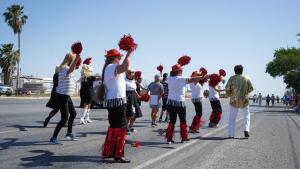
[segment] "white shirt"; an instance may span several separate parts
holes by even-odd
[[[74,94],[75,88],[75,83],[74,74],[73,72],[69,74],[68,72],[69,68],[69,66],[64,66],[66,67],[61,68],[58,73],[58,85],[56,89],[56,92],[63,95],[72,96]]]
[[[192,94],[192,99],[204,98],[203,97],[203,88],[198,82],[196,85],[193,83],[191,83],[190,86]]]
[[[136,87],[137,88],[135,80],[131,80],[127,78],[125,78],[126,87],[126,91],[136,91]]]
[[[219,99],[220,97],[219,96],[219,92],[216,91],[214,87],[209,86],[209,97],[210,101],[212,99]]]
[[[125,77],[125,73],[117,74],[116,73],[115,74],[117,65],[115,64],[110,64],[105,68],[104,77],[104,83],[106,90],[106,100],[117,99],[126,97],[126,88]]]
[[[185,95],[187,80],[187,78],[175,76],[171,77],[168,78],[168,83],[169,93],[168,98],[169,100],[180,101],[185,101]]]

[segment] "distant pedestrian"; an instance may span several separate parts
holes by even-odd
[[[253,87],[251,81],[246,76],[242,75],[243,71],[243,66],[241,65],[235,65],[234,70],[236,75],[230,77],[226,85],[226,92],[230,97],[230,109],[228,130],[229,138],[234,138],[235,136],[235,127],[237,114],[240,109],[243,113],[244,120],[243,124],[244,134],[247,139],[250,135],[249,136],[250,126],[250,121],[249,100],[249,96],[248,98],[249,93],[253,91]]]
[[[269,93],[266,97],[266,106],[270,106],[270,102],[271,98],[269,95]]]
[[[258,98],[258,102],[260,107],[262,103],[262,97],[261,93],[259,93]]]
[[[279,96],[276,96],[277,104],[281,103],[280,102],[280,100]]]
[[[275,102],[275,98],[274,94],[272,94],[271,99],[272,106],[274,106]]]

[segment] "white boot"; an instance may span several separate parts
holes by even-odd
[[[82,117],[80,119],[80,124],[86,124],[87,123],[85,119],[86,116],[88,111],[89,110],[85,109],[84,110]]]
[[[89,114],[90,115],[89,111],[88,110],[86,117],[86,122],[88,123],[92,123],[92,119],[91,121]]]

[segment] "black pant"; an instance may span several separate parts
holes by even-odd
[[[52,110],[49,114],[47,118],[48,119],[50,120],[52,117],[56,115],[59,110],[59,108],[56,108]]]
[[[194,104],[193,102],[195,109],[197,117],[198,116],[202,117],[202,102],[196,102]]]
[[[218,112],[222,113],[222,109],[221,104],[219,100],[212,100],[211,102],[210,100],[212,111],[216,113]]]
[[[175,124],[177,119],[177,114],[179,117],[180,123],[182,124],[186,124],[186,107],[177,107],[175,106],[167,105],[167,110],[169,113],[170,119],[170,123]]]
[[[56,101],[61,113],[61,119],[57,125],[54,131],[53,138],[57,138],[57,136],[59,132],[66,122],[67,120],[68,122],[68,129],[68,133],[72,133],[72,128],[73,122],[77,114],[70,96],[58,94],[56,94]],[[70,115],[69,120],[69,122],[68,119],[68,114]]]
[[[127,127],[126,116],[126,104],[122,105],[118,107],[114,107],[108,108],[108,112],[109,112],[108,116],[110,127],[111,128],[125,128]]]

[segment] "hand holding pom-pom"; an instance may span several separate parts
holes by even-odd
[[[214,87],[215,87],[220,83],[222,79],[220,75],[216,74],[211,74],[209,77],[209,86]]]
[[[76,42],[72,44],[71,48],[73,53],[78,54],[76,55],[80,55],[83,49],[81,42]]]
[[[162,74],[163,68],[164,67],[160,64],[157,68],[157,69],[160,73],[161,74]]]
[[[90,57],[86,58],[83,62],[83,64],[90,65],[91,63],[92,58]]]
[[[200,68],[201,76],[203,76],[207,75],[208,72],[207,71],[205,68],[202,67]]]
[[[226,71],[222,69],[220,69],[219,72],[220,75],[224,77],[226,76]]]
[[[141,94],[140,100],[146,102],[148,102],[150,98],[149,94],[143,94],[142,96]]]
[[[81,58],[79,58],[76,64],[76,69],[79,69],[80,66],[82,61]]]
[[[186,65],[190,63],[191,57],[190,57],[186,55],[181,57],[178,59],[178,64],[180,64],[182,66]]]
[[[127,51],[131,51],[135,50],[138,46],[134,41],[135,40],[131,37],[130,33],[129,35],[125,35],[120,39],[119,44],[118,43],[120,49],[123,50]]]
[[[134,77],[136,80],[141,79],[142,72],[140,71],[135,71]]]

